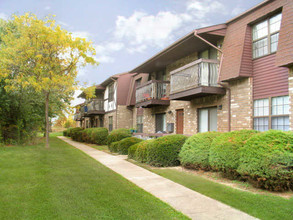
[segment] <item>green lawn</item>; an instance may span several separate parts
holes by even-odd
[[[193,190],[210,197],[243,211],[251,215],[261,219],[268,219],[293,220],[293,197],[289,200],[276,196],[255,194],[248,192],[246,192],[223,185],[203,178],[192,174],[170,169],[152,169],[150,170],[162,176],[187,187]]]
[[[42,144],[32,146],[0,147],[0,219],[93,219],[188,219],[173,209],[168,205],[144,191],[80,151],[60,140],[55,137],[51,137],[51,148],[47,151]]]

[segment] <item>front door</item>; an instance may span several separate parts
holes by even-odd
[[[184,122],[184,110],[182,109],[178,110],[176,112],[176,133],[179,134],[183,134]]]

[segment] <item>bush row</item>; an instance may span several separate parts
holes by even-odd
[[[293,190],[293,133],[272,130],[262,133],[252,130],[244,130],[225,133],[213,132],[199,133],[188,138],[182,135],[169,135],[154,139],[144,141],[138,138],[132,137],[129,129],[118,129],[114,130],[108,135],[107,129],[103,128],[94,128],[88,129],[74,128],[70,128],[63,133],[75,140],[99,144],[108,144],[109,150],[121,154],[128,154],[128,157],[143,163],[147,163],[153,166],[176,166],[180,164],[188,168],[218,171],[222,172],[224,176],[233,179],[239,179],[251,182],[254,186],[274,191]]]
[[[197,134],[187,139],[179,155],[180,160],[183,166],[190,168],[209,170],[220,171],[228,178],[236,179],[247,180],[255,186],[261,188],[273,191],[281,191],[293,189],[293,133],[272,130],[262,133],[251,130],[242,130],[225,133],[210,132]]]
[[[103,127],[95,128],[89,128],[85,129],[78,127],[74,128],[68,128],[67,130],[63,131],[63,135],[66,136],[71,137],[73,140],[83,142],[91,143],[99,145],[103,145],[107,144],[108,131],[107,128],[101,128]]]

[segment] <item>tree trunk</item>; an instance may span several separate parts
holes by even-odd
[[[48,116],[49,110],[49,92],[46,92],[45,95],[46,99],[45,97],[45,110],[46,126],[46,132],[45,130],[46,138],[46,145],[45,145],[48,150],[50,146],[49,145],[49,125],[50,127],[49,122],[49,114]]]

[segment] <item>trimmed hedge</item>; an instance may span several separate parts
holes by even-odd
[[[128,153],[128,148],[135,144],[136,144],[142,141],[143,140],[135,137],[127,137],[129,138],[125,138],[120,141],[119,142],[118,146],[117,151],[119,154],[127,155]]]
[[[182,148],[179,154],[180,161],[183,166],[189,168],[208,170],[210,170],[209,155],[210,148],[212,143],[214,139],[220,135],[222,133],[216,132],[206,132],[204,133],[199,133],[188,138]]]
[[[84,129],[82,133],[82,138],[81,136],[82,141],[88,143],[92,143],[91,136],[92,132],[94,128],[86,128],[88,129]]]
[[[83,128],[77,127],[72,129],[71,129],[69,133],[70,137],[74,140],[76,141],[80,141],[82,140],[82,136]]]
[[[135,144],[128,148],[128,158],[130,159],[134,159],[135,158],[135,154],[138,147],[138,145],[142,142],[138,142],[140,143]]]
[[[149,140],[143,141],[137,144],[136,143],[137,147],[137,148],[134,154],[134,159],[139,162],[144,163],[148,162],[147,161],[148,150],[153,143],[155,139],[151,139]]]
[[[271,131],[264,132],[254,136],[247,141],[244,148],[241,149],[240,156],[240,164],[237,170],[242,175],[247,177],[250,182],[255,186],[269,190],[276,191],[293,190],[293,134],[288,132],[284,132],[280,131],[270,130]]]
[[[130,130],[128,129],[120,128],[122,129],[117,129],[110,132],[109,136],[107,138],[107,143],[110,148],[111,143],[119,141],[125,138],[130,137],[132,136]]]
[[[112,152],[117,153],[118,151],[119,141],[115,142],[112,142],[108,147],[111,153]]]
[[[91,139],[92,143],[99,145],[105,145],[107,144],[108,130],[107,128],[99,127],[98,128],[94,128],[91,134]]]
[[[63,131],[63,136],[67,136],[70,137],[70,131],[74,128],[72,127],[69,128]]]
[[[180,162],[178,156],[180,150],[184,143],[187,138],[186,136],[182,135],[167,135],[169,136],[164,136],[156,139],[148,146],[147,153],[147,161],[150,165],[162,167],[163,166],[176,166],[180,164]]]
[[[222,171],[226,177],[233,179],[240,177],[239,173],[236,171],[239,165],[240,153],[241,149],[250,137],[260,132],[253,130],[242,130],[238,131],[234,131],[222,134],[213,140],[210,150],[209,164],[215,169]]]

